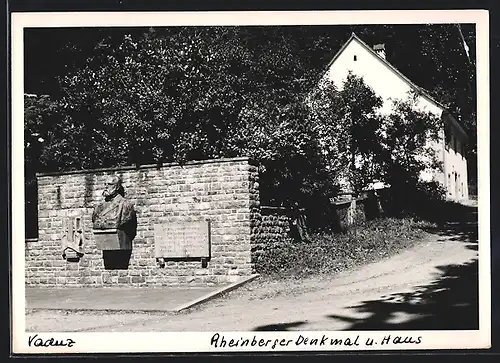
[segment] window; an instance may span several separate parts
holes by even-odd
[[[452,141],[452,136],[450,128],[447,125],[445,128],[445,146],[447,150],[450,146]]]
[[[38,239],[38,195],[37,182],[36,178],[30,176],[27,178],[27,182],[24,186],[25,194],[25,239]]]
[[[354,59],[353,57],[354,61],[357,61],[357,55],[354,55]]]

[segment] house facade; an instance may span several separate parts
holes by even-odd
[[[438,160],[442,163],[442,170],[427,170],[421,173],[420,178],[426,182],[436,181],[446,188],[446,195],[447,199],[459,201],[468,199],[468,186],[467,163],[465,156],[465,147],[467,143],[468,137],[464,129],[448,110],[400,72],[385,59],[385,45],[377,44],[373,48],[369,46],[353,33],[349,39],[332,59],[327,68],[325,76],[334,83],[337,88],[341,88],[349,72],[363,78],[364,82],[373,89],[376,94],[382,98],[383,104],[379,112],[383,114],[389,114],[392,110],[394,99],[404,100],[411,92],[416,98],[415,106],[419,111],[430,112],[443,120],[443,125],[438,142],[429,141],[429,145],[434,149]]]

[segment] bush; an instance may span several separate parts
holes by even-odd
[[[387,217],[409,217],[427,220],[435,220],[436,214],[445,203],[445,189],[439,183],[431,182],[417,182],[390,188],[380,191],[382,208]]]
[[[311,242],[296,242],[290,239],[285,240],[267,245],[257,259],[256,268],[260,274],[275,277],[303,277],[313,274],[327,274],[339,272],[350,267],[374,261],[381,257],[393,254],[413,244],[424,235],[423,228],[430,227],[429,223],[417,221],[409,218],[402,219],[387,218],[364,222],[341,234],[327,233],[311,235]]]
[[[419,197],[431,202],[439,202],[444,201],[446,193],[446,189],[440,184],[436,182],[419,182],[417,184],[416,193]]]

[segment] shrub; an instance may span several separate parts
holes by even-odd
[[[381,191],[381,204],[385,214],[392,217],[396,216],[399,217],[407,216],[430,221],[439,216],[439,211],[445,203],[445,189],[439,183],[433,182],[416,182],[415,184],[401,185]]]
[[[446,189],[440,184],[436,182],[421,182],[417,184],[416,194],[420,197],[432,202],[438,202],[443,201],[445,197]]]
[[[329,233],[313,234],[309,242],[298,242],[288,239],[267,245],[257,259],[256,268],[260,274],[275,277],[302,277],[313,274],[326,274],[338,272],[350,267],[374,261],[385,255],[390,255],[411,245],[424,235],[423,228],[429,227],[429,223],[414,220],[409,218],[403,219],[386,218],[363,222],[340,234]]]

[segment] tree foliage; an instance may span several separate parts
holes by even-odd
[[[296,80],[293,75],[293,68],[300,68],[300,61],[291,60],[289,49],[282,48],[272,53],[260,52],[263,45],[249,45],[253,40],[233,28],[184,28],[180,30],[149,31],[140,35],[125,34],[120,44],[104,41],[99,43],[93,56],[89,58],[84,67],[64,77],[62,81],[62,102],[71,118],[84,127],[85,140],[83,144],[86,149],[97,149],[96,162],[117,164],[191,160],[242,154],[242,148],[246,148],[244,130],[238,130],[240,120],[254,118],[257,125],[263,121],[258,118],[265,117],[264,124],[287,110],[290,104],[296,103],[300,92],[296,90]],[[107,150],[98,150],[99,145],[108,145],[113,155],[112,160],[106,157]],[[255,154],[255,150],[249,150],[249,154]],[[272,33],[272,29],[261,31]],[[272,39],[273,33],[266,36]]]
[[[379,151],[380,139],[381,118],[376,112],[382,105],[382,100],[369,86],[365,84],[362,78],[349,73],[341,88],[337,89],[330,81],[322,80],[321,86],[314,91],[309,99],[311,107],[311,122],[315,125],[322,148],[328,164],[328,170],[335,175],[338,183],[358,193],[378,176],[374,155]]]
[[[30,136],[35,128],[44,138],[43,148],[37,151],[27,148],[27,160],[39,154],[38,171],[91,168],[133,164],[156,163],[246,155],[261,163],[262,192],[264,200],[277,204],[299,202],[314,205],[318,199],[334,195],[341,180],[347,176],[356,191],[362,190],[373,178],[395,183],[395,174],[412,181],[425,164],[415,156],[425,151],[424,138],[409,139],[410,135],[427,135],[435,120],[428,115],[412,112],[409,101],[398,104],[388,123],[377,112],[382,100],[360,79],[351,74],[339,91],[328,82],[317,88],[317,81],[328,61],[353,31],[370,44],[384,41],[388,50],[387,58],[412,79],[416,79],[415,59],[421,60],[427,76],[417,78],[428,80],[423,86],[442,99],[448,97],[448,105],[466,105],[455,109],[462,115],[473,115],[474,93],[463,85],[473,82],[475,76],[468,66],[461,67],[441,55],[451,49],[457,60],[463,49],[455,26],[307,27],[188,27],[145,29],[88,29],[79,31],[80,40],[58,33],[55,63],[65,70],[56,72],[60,82],[54,86],[46,76],[37,86],[28,78],[28,87],[47,89],[53,100],[46,98],[25,114]],[[474,39],[470,28],[464,29],[472,53]],[[34,40],[27,31],[27,45]],[[27,52],[28,62],[33,59],[33,53]]]
[[[245,47],[257,52],[259,58],[266,59],[271,63],[275,62],[274,55],[280,52],[284,62],[300,59],[305,69],[318,78],[332,57],[349,37],[353,31],[369,45],[382,43],[386,45],[387,59],[403,73],[420,86],[429,91],[455,114],[459,115],[471,136],[475,136],[475,110],[476,104],[475,75],[475,24],[407,24],[399,25],[305,26],[262,27],[247,27],[229,28]],[[135,37],[145,32],[145,28],[107,28],[27,29],[25,38],[26,72],[26,84],[27,92],[41,94],[60,95],[57,77],[73,71],[84,66],[87,58],[95,52],[95,44],[104,40],[111,44],[117,44],[121,42],[124,33],[128,33]],[[186,28],[157,28],[156,32],[175,33]],[[42,54],[46,62],[39,61]],[[297,78],[306,78],[306,73]],[[206,28],[191,27],[198,30]]]
[[[25,233],[27,238],[37,237],[37,190],[35,174],[38,171],[43,170],[44,165],[42,165],[43,155],[46,151],[45,143],[46,143],[47,128],[54,120],[57,110],[57,105],[47,96],[38,97],[34,95],[26,95],[24,101],[24,150],[25,162],[24,166],[25,178],[25,210],[27,221],[31,222],[25,224]]]
[[[378,170],[375,156],[380,153],[382,118],[376,111],[383,105],[382,99],[368,86],[364,83],[363,79],[351,73],[347,77],[339,94],[344,106],[343,112],[347,125],[345,129],[350,138],[349,144],[350,154],[350,167],[348,173],[351,183],[351,187],[354,192],[358,193],[374,180],[378,178]]]
[[[416,107],[416,100],[410,96],[403,100],[395,100],[392,111],[384,121],[382,137],[379,152],[376,158],[381,171],[381,179],[394,188],[400,187],[406,190],[416,187],[422,172],[427,171],[438,170],[441,166],[436,156],[436,152],[433,148],[433,143],[439,141],[440,131],[443,127],[442,121],[440,117],[429,112],[421,111]]]
[[[278,204],[289,203],[331,193],[335,190],[312,124],[308,121],[310,110],[304,102],[307,86],[314,78],[305,76],[308,71],[301,59],[294,59],[292,49],[296,45],[289,39],[288,45],[267,52],[282,34],[276,29],[264,28],[248,34],[235,28],[184,28],[180,29],[150,30],[141,34],[124,34],[120,41],[104,38],[96,46],[94,52],[83,65],[61,78],[61,97],[56,103],[58,120],[45,130],[47,140],[41,164],[45,170],[93,168],[130,164],[158,163],[176,161],[182,163],[189,160],[238,156],[250,156],[262,165],[263,195],[270,203]],[[257,35],[268,42],[257,41]]]
[[[311,115],[309,120],[317,130],[319,141],[328,164],[328,170],[336,176],[337,183],[346,186],[357,194],[369,187],[372,182],[379,181],[389,185],[416,185],[422,172],[441,168],[433,148],[433,143],[439,141],[440,131],[443,126],[440,116],[419,109],[417,104],[418,100],[410,94],[405,98],[393,100],[393,106],[388,114],[382,112],[383,100],[357,75],[349,73],[341,88],[337,90],[330,82],[325,81],[322,86],[310,97]]]

